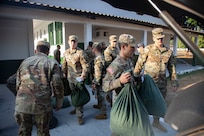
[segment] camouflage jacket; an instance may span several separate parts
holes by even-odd
[[[168,70],[170,78],[171,82],[172,80],[172,85],[177,86],[178,86],[176,70],[175,65],[175,59],[172,53],[172,50],[164,46],[160,49],[153,44],[150,44],[143,49],[145,50],[141,53],[140,54],[135,67],[134,72],[136,75],[140,75],[139,74],[143,68],[144,64],[145,65],[144,74],[148,74],[152,77],[159,88],[163,88],[167,86],[166,71],[167,70]]]
[[[88,63],[90,63],[93,59],[94,61],[95,56],[91,49],[86,49],[84,52],[86,55]]]
[[[119,53],[119,51],[117,47],[114,48],[109,45],[104,51],[104,56],[106,64],[106,66],[107,68],[109,64],[110,65],[111,62],[116,58]]]
[[[99,86],[102,85],[102,79],[105,75],[105,62],[104,58],[101,54],[97,56],[96,57],[94,60],[94,78],[93,83]]]
[[[83,50],[79,48],[78,48],[73,50],[67,49],[64,53],[64,60],[62,64],[62,70],[64,74],[66,74],[68,79],[70,83],[76,83],[76,77],[84,76],[82,77],[86,78],[89,66],[89,64],[88,64],[86,59],[86,55],[85,55]]]
[[[64,87],[60,77],[60,69],[58,64],[56,60],[48,58],[46,54],[42,53],[39,53],[34,56],[32,56],[24,60],[19,67],[17,71],[16,84],[16,88],[17,92],[15,110],[19,112],[31,114],[43,114],[41,113],[52,111],[51,97],[53,93],[56,97],[57,101],[57,107],[61,107],[63,103],[64,89]]]
[[[113,95],[113,99],[114,101],[117,97],[117,96],[120,92],[123,86],[120,82],[119,78],[122,73],[128,71],[132,73],[132,75],[133,75],[133,72],[134,68],[130,59],[125,59],[121,57],[118,55],[114,60],[109,66],[106,70],[106,74],[104,78],[103,77],[103,82],[102,87],[105,92],[110,91],[114,91]],[[132,76],[132,80],[133,79],[135,78]]]

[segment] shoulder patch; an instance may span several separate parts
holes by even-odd
[[[115,73],[114,72],[113,68],[111,67],[109,67],[106,69],[108,73],[109,72],[111,74]]]

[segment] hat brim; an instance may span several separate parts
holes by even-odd
[[[160,38],[164,38],[166,36],[164,35],[158,35],[160,36],[155,36],[155,38],[158,38],[156,39]]]
[[[132,47],[135,47],[136,49],[137,45],[135,44],[128,44]]]

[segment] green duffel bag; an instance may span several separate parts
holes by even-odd
[[[12,75],[8,78],[6,83],[7,87],[7,89],[8,87],[10,91],[16,96],[17,95],[16,84],[16,76],[18,75],[14,74]]]
[[[166,109],[166,104],[164,99],[159,89],[152,78],[147,74],[145,75],[144,76],[144,80],[140,87],[139,92],[140,97],[141,97],[145,107],[147,110],[149,115],[152,115],[160,117],[164,117],[167,107]]]
[[[125,136],[154,136],[151,124],[149,119],[148,114],[145,108],[141,99],[136,90],[134,90],[132,86],[129,84],[125,84],[118,96],[111,109],[110,118],[110,128],[112,132],[112,135]]]
[[[78,82],[76,85],[74,90],[71,94],[71,102],[74,107],[78,107],[82,106],[86,104],[90,101],[90,95],[86,87],[85,88],[85,84],[82,82]]]

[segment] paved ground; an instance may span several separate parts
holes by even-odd
[[[92,105],[96,103],[96,100],[92,94],[91,96],[91,101],[84,107],[85,109],[84,115],[85,119],[85,124],[81,126],[78,125],[76,116],[74,115],[69,115],[69,112],[73,109],[72,107],[64,108],[57,112],[54,112],[54,114],[58,119],[59,123],[57,127],[53,129],[50,130],[51,135],[54,136],[106,136],[110,136],[111,133],[109,127],[109,118],[106,120],[99,121],[94,119],[94,116],[99,113],[99,110],[92,108]],[[17,126],[13,117],[14,109],[15,98],[13,94],[9,91],[5,84],[0,84],[0,136],[16,136],[18,131],[18,126]],[[180,74],[197,70],[204,68],[201,66],[192,66],[188,64],[186,64],[181,61],[177,66],[177,73]],[[178,133],[175,131],[167,124],[161,119],[162,124],[168,129],[168,133],[163,133],[158,130],[154,128],[153,128],[155,135],[156,136],[174,136]],[[33,135],[36,135],[36,130],[34,126],[33,131]],[[108,106],[108,116],[110,111],[110,106]],[[174,92],[174,94],[170,93],[174,98],[175,94]],[[152,122],[152,118],[150,115],[150,119]],[[89,90],[91,94],[91,91],[89,87],[88,87]]]
[[[97,114],[99,114],[99,110],[92,108],[92,105],[96,103],[96,101],[92,94],[91,96],[91,101],[84,107],[85,111],[84,114],[85,120],[85,124],[81,126],[78,125],[77,119],[75,115],[69,115],[69,112],[73,109],[72,107],[64,108],[57,112],[54,112],[54,114],[58,119],[59,123],[57,127],[53,129],[50,130],[51,135],[54,136],[106,136],[110,136],[111,134],[109,127],[109,118],[106,120],[95,120],[94,117]],[[15,97],[14,96],[7,88],[5,84],[1,84],[0,87],[0,136],[16,136],[18,131],[18,126],[17,126],[13,117],[14,109],[14,102]],[[169,125],[163,122],[163,119],[161,119],[163,125],[168,129],[168,133],[163,133],[157,129],[153,128],[155,135],[156,136],[173,136],[177,134],[177,132],[172,129]],[[33,135],[35,136],[36,134],[36,130],[34,126],[33,131]],[[108,112],[109,110],[110,112],[110,106],[108,106]],[[150,115],[150,119],[152,122],[152,118]],[[89,88],[90,94],[91,92]],[[109,115],[109,111],[108,113],[108,117]]]

